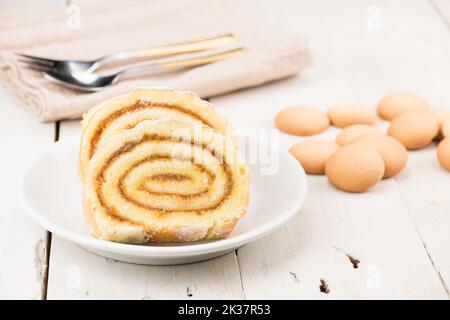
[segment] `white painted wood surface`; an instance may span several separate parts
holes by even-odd
[[[19,207],[16,194],[19,178],[24,168],[35,155],[43,148],[52,144],[54,140],[54,124],[40,124],[23,110],[17,107],[5,93],[0,91],[0,131],[2,150],[0,154],[1,159],[0,176],[0,189],[2,208],[0,215],[0,299],[14,298],[21,299],[38,299],[42,298],[45,276],[47,271],[46,256],[46,236],[47,232],[28,219]]]
[[[445,189],[450,177],[438,167],[434,158],[435,148],[410,153],[410,164],[398,181],[386,180],[362,197],[339,192],[329,187],[324,177],[309,177],[310,186],[306,204],[298,218],[276,236],[269,237],[243,248],[238,255],[246,297],[251,298],[275,297],[322,298],[351,298],[448,297],[448,291],[444,286],[450,279],[440,278],[449,267],[445,263],[449,258],[447,247],[450,218],[448,212],[440,215],[440,226],[433,224],[434,217],[424,217],[433,200],[421,191],[407,188],[417,183],[425,190],[430,183]],[[323,2],[292,2],[292,7],[283,11],[292,17],[276,17],[290,23],[286,27],[307,30],[317,66],[301,80],[294,80],[290,83],[279,83],[279,89],[260,88],[258,92],[245,92],[245,99],[236,95],[222,98],[219,104],[236,108],[230,114],[247,105],[258,107],[259,126],[268,126],[276,111],[284,105],[301,102],[325,108],[335,101],[354,99],[374,105],[384,94],[397,90],[412,90],[427,96],[435,107],[449,107],[448,86],[450,79],[448,69],[449,43],[442,44],[448,37],[448,31],[426,1],[372,1],[368,10],[368,4],[361,1],[346,1],[347,5],[333,7],[332,14],[323,8]],[[337,252],[335,246],[356,256],[361,261],[359,270],[352,269],[344,254]],[[320,278],[329,282],[330,294],[322,295],[319,290]],[[374,11],[379,13],[379,23],[372,21],[372,28],[367,28],[367,19]],[[422,170],[426,166],[434,175],[421,175],[421,180],[413,174]],[[440,239],[431,231],[426,235],[422,230],[442,230]],[[287,146],[300,139],[284,136]],[[274,100],[279,99],[275,107],[270,99],[271,90],[275,90]],[[379,288],[374,290],[372,282],[379,276]],[[441,199],[441,205],[448,208],[450,199]],[[412,279],[427,282],[425,286],[414,284]],[[424,260],[434,250],[442,253]],[[418,157],[428,157],[429,162],[418,162]],[[411,209],[410,200],[422,205]],[[255,261],[259,261],[260,270],[255,272]],[[296,280],[289,276],[290,271],[297,274]],[[330,130],[322,136],[335,136]],[[417,214],[423,217],[418,225]],[[435,270],[429,266],[432,259]],[[297,281],[304,285],[294,286]],[[294,94],[293,87],[299,90]]]
[[[291,223],[270,235],[221,258],[189,265],[163,267],[139,266],[112,261],[92,254],[56,236],[52,236],[48,284],[35,274],[36,244],[45,239],[45,232],[26,219],[16,205],[12,184],[16,183],[17,175],[29,154],[52,142],[54,134],[53,124],[38,124],[1,93],[0,128],[5,145],[16,152],[4,158],[0,188],[4,195],[1,222],[0,262],[0,298],[41,298],[41,292],[47,292],[48,299],[122,298],[126,299],[267,298],[309,299],[346,298],[423,298],[448,299],[450,280],[450,198],[447,191],[450,184],[450,175],[439,167],[435,158],[435,145],[409,154],[409,165],[397,178],[383,181],[366,194],[350,194],[339,191],[330,186],[325,177],[308,176],[309,190],[304,208]],[[444,0],[427,1],[423,0],[348,0],[345,4],[335,1],[286,1],[277,2],[277,9],[267,1],[258,3],[258,13],[274,26],[293,31],[302,31],[310,40],[315,66],[302,76],[216,98],[211,101],[240,129],[273,127],[272,120],[277,111],[289,104],[310,104],[325,110],[332,103],[344,100],[356,100],[375,105],[382,96],[395,90],[412,90],[426,96],[435,108],[450,108],[449,86],[450,82],[450,5]],[[80,133],[79,122],[61,122],[59,133],[60,140]],[[282,134],[281,146],[286,149],[300,138]],[[332,128],[319,136],[334,138],[338,130]],[[45,261],[45,254],[39,253],[37,261]],[[379,126],[384,129],[387,124],[380,121]]]

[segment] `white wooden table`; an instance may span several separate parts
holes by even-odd
[[[141,266],[117,262],[94,255],[42,229],[27,218],[18,206],[15,193],[18,176],[31,156],[54,142],[80,133],[79,123],[75,121],[41,124],[23,111],[4,92],[0,90],[0,137],[2,145],[0,175],[1,210],[0,217],[0,298],[51,299],[92,299],[97,298],[154,299],[163,298],[198,299],[231,298],[262,299],[266,298],[311,299],[345,298],[356,299],[383,298],[425,298],[448,299],[450,283],[450,175],[437,165],[434,146],[410,153],[408,166],[397,178],[383,181],[367,194],[350,194],[338,191],[330,186],[324,177],[308,176],[309,188],[305,205],[293,221],[270,235],[223,257],[200,263],[178,266]],[[374,0],[324,1],[277,1],[277,8],[261,3],[256,7],[268,22],[288,30],[301,30],[310,40],[315,66],[302,76],[212,99],[213,103],[239,128],[272,128],[273,117],[280,108],[292,104],[310,104],[325,109],[332,103],[342,100],[356,100],[375,105],[381,96],[396,90],[411,90],[426,96],[435,108],[450,108],[450,0]],[[282,134],[282,146],[287,147],[300,139]],[[333,138],[338,130],[331,129],[320,136]]]

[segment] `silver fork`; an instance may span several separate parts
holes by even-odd
[[[33,65],[28,68],[44,72],[44,76],[49,80],[71,88],[83,91],[93,92],[116,83],[125,76],[143,72],[149,72],[158,73],[183,68],[191,68],[197,66],[203,65],[222,60],[243,53],[247,48],[240,46],[236,46],[228,49],[217,49],[199,53],[191,54],[187,54],[179,56],[157,60],[136,66],[123,69],[120,71],[110,75],[103,76],[93,73],[83,71],[76,73],[55,72],[50,67],[43,65]]]
[[[62,73],[85,72],[92,72],[104,66],[127,60],[136,60],[146,58],[153,58],[207,50],[217,48],[228,45],[238,40],[235,35],[229,33],[211,37],[176,43],[155,47],[145,49],[129,50],[118,52],[113,54],[107,55],[95,60],[86,61],[80,60],[59,60],[40,57],[19,53],[15,53],[22,58],[19,61],[30,67],[37,65],[50,69],[54,72]]]

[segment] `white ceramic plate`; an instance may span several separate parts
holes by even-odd
[[[233,232],[226,239],[185,244],[157,245],[130,245],[96,239],[89,234],[83,218],[81,203],[82,187],[77,174],[77,156],[79,139],[73,138],[55,144],[33,161],[24,173],[19,186],[19,200],[28,215],[36,222],[49,231],[63,238],[76,243],[90,251],[106,257],[121,261],[142,264],[166,265],[187,263],[209,259],[225,254],[276,229],[298,213],[306,193],[306,178],[303,170],[296,160],[287,153],[280,154],[278,174],[268,175],[261,174],[261,165],[250,165],[251,177],[250,202],[248,214],[240,220]]]

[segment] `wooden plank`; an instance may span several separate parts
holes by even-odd
[[[239,299],[243,297],[239,270],[236,256],[234,252],[222,257],[208,261],[180,266],[146,266],[129,264],[118,262],[95,255],[84,250],[79,247],[53,235],[51,251],[48,293],[48,299],[207,299]],[[67,137],[80,134],[79,122],[75,121],[61,123],[60,139],[66,139]]]
[[[439,166],[436,157],[436,147],[433,145],[420,152],[416,152],[410,157],[410,161],[407,169],[405,173],[396,179],[402,195],[408,206],[409,211],[411,212],[416,226],[420,234],[435,269],[448,294],[449,294],[450,276],[450,256],[448,246],[450,242],[450,201],[448,193],[448,187],[450,184],[450,174]]]
[[[417,228],[420,233],[434,267],[448,294],[449,294],[450,278],[450,257],[447,244],[450,243],[450,203],[448,195],[447,188],[450,182],[450,175],[437,165],[435,146],[430,146],[425,151],[418,153],[414,153],[410,160],[410,165],[408,169],[407,174],[400,176],[396,179],[400,187],[403,196],[407,202]],[[450,32],[450,2],[445,0],[430,0],[429,3],[448,30]],[[440,103],[442,108],[450,109],[450,98],[444,97]],[[447,41],[442,41],[441,48],[445,50],[447,59],[450,51],[450,46]],[[449,63],[443,63],[443,68],[441,72],[447,75],[450,70]],[[449,33],[446,34],[440,30],[439,34],[444,39],[449,39]],[[420,170],[411,170],[410,168],[420,168]],[[447,76],[447,88],[449,80]],[[422,165],[425,163],[434,165]]]
[[[2,196],[2,211],[0,217],[0,299],[41,299],[45,288],[42,284],[47,269],[46,256],[46,232],[26,217],[24,212],[20,209],[17,199],[17,185],[24,168],[37,153],[54,142],[54,123],[42,124],[27,114],[1,89],[0,94],[0,132],[2,148],[1,156],[2,165],[0,169],[1,182],[0,189]]]
[[[333,189],[323,177],[308,177],[309,188],[304,210],[286,227],[272,235],[238,250],[238,256],[246,298],[449,298],[441,277],[446,278],[448,267],[448,228],[450,199],[444,195],[447,177],[438,172],[435,161],[423,162],[423,157],[430,157],[427,150],[411,153],[408,168],[397,180],[385,180],[370,192],[362,195],[347,194]],[[382,96],[395,90],[413,90],[428,97],[433,105],[441,107],[450,106],[448,94],[449,72],[449,46],[446,41],[447,31],[426,1],[348,1],[345,6],[333,1],[323,2],[283,2],[282,12],[275,12],[273,6],[261,4],[259,8],[270,17],[277,17],[276,21],[286,21],[280,27],[290,30],[303,30],[310,40],[316,66],[301,79],[294,79],[216,99],[215,103],[242,127],[273,127],[272,120],[277,111],[289,104],[313,104],[325,109],[332,103],[342,100],[356,100],[375,105]],[[433,198],[440,207],[434,219],[427,218]],[[299,139],[282,135],[282,145],[286,148]],[[347,253],[359,260],[358,268],[354,269]],[[334,137],[337,130],[330,130],[321,136]],[[422,192],[432,181],[435,186],[428,192]],[[326,289],[321,279],[328,284],[329,293],[322,292]],[[441,188],[441,193],[432,195],[432,190]]]
[[[409,210],[420,236],[435,270],[448,296],[450,296],[450,257],[447,244],[450,243],[450,199],[445,191],[450,181],[450,174],[438,166],[436,158],[436,149],[433,145],[420,152],[411,152],[408,167],[404,174],[397,177],[396,181]],[[450,42],[442,39],[448,40],[450,35],[449,21],[450,7],[448,2],[445,4],[440,1],[440,8],[444,14],[446,23],[442,24],[438,20],[433,1],[429,1],[430,6],[425,5],[416,9],[424,17],[420,24],[410,23],[408,33],[420,34],[429,57],[423,57],[423,69],[427,70],[433,78],[432,83],[423,82],[425,90],[423,94],[429,97],[434,108],[450,109],[450,98],[448,94],[448,88],[450,81],[450,64],[448,58],[450,54]],[[418,69],[418,74],[422,74],[423,70]],[[411,13],[408,18],[414,21]]]

